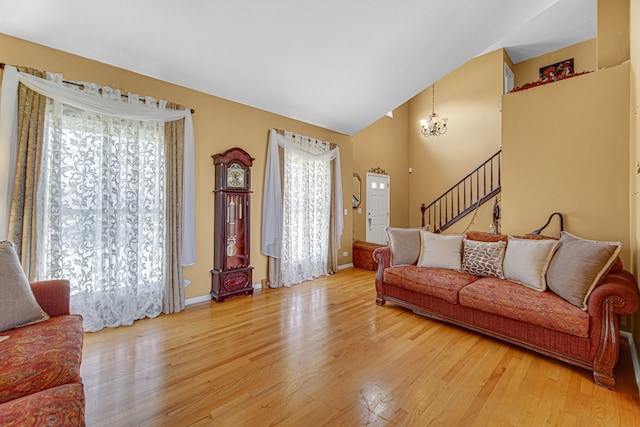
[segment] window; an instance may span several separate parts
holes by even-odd
[[[39,278],[65,277],[71,280],[71,310],[84,316],[86,330],[99,330],[103,327],[124,325],[146,316],[156,317],[162,309],[165,263],[165,180],[164,127],[162,123],[130,120],[89,112],[48,99],[40,182],[38,196],[42,238],[39,248]]]
[[[303,158],[288,149],[285,154],[285,167],[283,207],[284,224],[283,231],[282,277],[284,286],[288,286],[323,275],[327,275],[327,262],[329,250],[329,233],[331,190],[330,160],[319,160]]]

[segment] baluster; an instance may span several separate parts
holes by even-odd
[[[483,173],[483,197],[487,194],[487,190],[486,186],[487,182],[486,169],[486,163],[482,165]]]
[[[491,191],[493,191],[493,160],[495,157],[495,156],[491,158]]]

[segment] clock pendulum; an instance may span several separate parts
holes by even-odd
[[[236,237],[235,231],[236,209],[236,204],[234,201],[236,196],[231,195],[231,201],[227,209],[228,211],[228,219],[227,219],[229,226],[229,236],[227,239],[227,247],[226,251],[228,256],[232,257],[237,254]]]

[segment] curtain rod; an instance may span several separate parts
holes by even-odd
[[[63,84],[64,83],[77,86],[82,90],[84,90],[85,86],[84,84],[78,83],[71,81],[63,80]],[[4,63],[0,63],[0,69],[4,69],[6,64]],[[195,111],[192,107],[190,110],[191,114],[195,114]],[[121,94],[121,98],[122,97],[128,98],[128,95],[124,94]],[[101,89],[100,92],[101,94]]]
[[[273,128],[278,134],[285,136],[285,132],[291,132],[292,135],[299,135],[299,136],[311,139],[322,142],[323,143],[328,143],[330,148],[330,149],[334,149],[339,146],[335,143],[329,141],[325,141],[320,139],[315,138],[304,135],[294,133],[290,131],[286,131],[281,129]]]

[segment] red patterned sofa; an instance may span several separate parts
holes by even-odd
[[[615,387],[614,369],[617,363],[619,351],[619,316],[634,313],[640,305],[640,298],[635,278],[623,268],[617,254],[613,263],[585,298],[586,307],[578,307],[550,290],[536,290],[508,280],[492,277],[481,277],[452,269],[423,267],[414,264],[392,266],[392,245],[377,249],[372,254],[378,265],[375,283],[377,292],[376,303],[381,306],[388,301],[412,310],[417,314],[458,325],[523,347],[592,371],[596,384],[611,389]],[[478,232],[466,233],[465,239],[483,242],[511,241],[507,236]],[[552,249],[549,258],[557,256],[559,249]],[[540,238],[540,236],[522,236],[519,240]]]
[[[48,320],[0,332],[0,336],[7,337],[0,344],[0,426],[85,426],[84,415],[85,399],[80,374],[83,338],[82,316],[69,314],[69,282],[65,280],[47,281],[30,283],[33,293],[42,309],[50,316]]]

